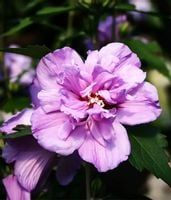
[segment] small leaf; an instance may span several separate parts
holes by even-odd
[[[116,10],[123,11],[131,11],[135,10],[135,5],[126,3],[120,3],[116,5],[115,8]]]
[[[15,128],[13,129],[16,130],[16,133],[10,134],[6,134],[0,133],[0,139],[10,139],[17,138],[25,136],[30,135],[32,134],[31,129],[31,127],[29,126],[19,125]]]
[[[28,18],[23,18],[25,19],[20,20],[18,24],[14,26],[6,32],[0,35],[0,37],[9,36],[10,36],[16,33],[29,26],[32,24],[33,24],[33,22],[31,18],[27,17]]]
[[[64,13],[75,9],[74,7],[46,7],[38,11],[36,15],[51,15]]]
[[[156,42],[152,42],[147,44],[142,42],[143,41],[135,40],[126,40],[125,43],[139,56],[141,60],[146,62],[147,63],[149,68],[151,69],[155,69],[157,70],[165,76],[171,79],[171,75],[166,65],[162,56],[161,57],[162,53],[161,50],[159,46]]]
[[[29,46],[22,48],[10,48],[0,49],[0,51],[15,53],[29,56],[34,58],[38,58],[39,59],[48,53],[52,51],[47,47],[44,44],[43,46],[37,45],[29,45]]]
[[[136,168],[141,171],[144,169],[148,170],[159,178],[163,179],[164,181],[170,185],[171,185],[171,169],[168,164],[169,159],[164,149],[162,148],[167,144],[164,137],[160,134],[159,134],[157,129],[151,126],[147,126],[143,125],[145,126],[141,126],[135,127],[130,129],[129,134],[129,138],[131,143],[132,149],[131,155],[129,160],[132,165]]]

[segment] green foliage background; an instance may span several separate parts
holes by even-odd
[[[171,185],[171,169],[168,164],[170,160],[171,116],[171,71],[171,3],[169,0],[157,1],[152,1],[154,10],[147,12],[136,10],[135,6],[124,0],[71,0],[55,1],[35,0],[31,1],[21,0],[0,0],[0,58],[1,63],[0,68],[0,73],[5,78],[0,80],[0,110],[9,113],[14,113],[26,107],[30,107],[30,99],[28,89],[16,83],[10,84],[8,75],[3,64],[3,56],[4,52],[11,52],[31,56],[34,60],[33,68],[35,68],[37,63],[40,58],[52,50],[66,46],[70,46],[78,51],[84,58],[88,49],[85,44],[85,39],[92,39],[96,49],[102,47],[98,40],[97,34],[99,22],[107,16],[111,15],[115,17],[121,14],[127,15],[127,22],[120,27],[119,32],[120,36],[119,41],[127,44],[133,51],[137,53],[141,60],[143,69],[149,73],[148,79],[155,84],[159,91],[160,100],[163,112],[159,120],[153,124],[131,128],[127,127],[132,148],[132,152],[129,161],[121,164],[118,168],[110,172],[103,174],[99,174],[91,165],[91,182],[90,180],[92,198],[115,199],[148,199],[143,194],[143,188],[149,173],[152,173],[159,178],[163,179],[167,184]],[[83,166],[72,183],[69,186],[63,187],[58,184],[55,177],[55,172],[53,171],[41,191],[36,191],[32,193],[33,199],[85,199],[85,172]],[[11,137],[11,139],[31,134],[29,127],[17,127],[17,134],[7,137],[0,133],[0,145],[2,150],[5,139]],[[3,159],[0,157],[0,177],[1,179],[11,172],[11,167],[6,165]],[[5,199],[5,192],[1,183],[0,188],[0,199]],[[22,48],[8,48],[9,44],[19,44]],[[132,14],[133,12],[142,16],[141,20],[134,18]],[[116,41],[115,36],[112,41]],[[152,72],[158,72],[157,75]],[[141,38],[145,38],[146,42]]]

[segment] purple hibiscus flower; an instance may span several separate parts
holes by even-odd
[[[3,180],[4,185],[7,191],[7,199],[14,200],[22,199],[23,200],[30,200],[31,191],[35,189],[35,187],[38,188],[44,183],[53,167],[56,163],[57,167],[56,175],[57,179],[61,185],[66,185],[71,182],[76,172],[79,168],[81,164],[81,160],[77,154],[75,153],[69,156],[63,157],[56,154],[48,151],[40,146],[34,138],[30,135],[31,136],[26,136],[14,139],[8,139],[6,144],[3,150],[2,156],[6,161],[8,163],[14,163],[14,175],[10,175]],[[31,125],[30,120],[33,110],[31,109],[26,109],[20,112],[15,115],[10,119],[4,123],[0,129],[0,131],[9,134],[14,134],[16,130],[13,130],[17,125],[22,124],[27,125]]]
[[[119,35],[119,29],[120,25],[126,22],[127,20],[127,19],[126,15],[120,15],[114,18],[113,16],[109,16],[104,20],[100,22],[98,27],[99,35],[99,39],[101,42],[112,41],[113,35],[112,37],[113,33],[116,41],[119,40],[120,36]]]
[[[99,25],[98,26],[98,39],[101,45],[100,46],[102,46],[102,45],[114,41],[112,40],[118,41],[120,39],[120,35],[119,30],[120,32],[120,26],[126,22],[127,22],[127,18],[126,15],[118,15],[117,17],[109,16],[107,16],[104,20],[100,21]],[[90,38],[86,40],[85,43],[88,49],[94,49],[93,47],[93,43],[91,39]]]
[[[24,85],[28,85],[32,83],[35,73],[33,69],[31,69],[31,66],[32,60],[30,57],[18,54],[12,53],[5,53],[4,56],[4,63],[7,68],[9,72],[10,81],[13,82],[14,82],[18,80],[20,81],[18,82]],[[11,45],[8,47],[13,48],[17,48],[20,46],[15,45]]]
[[[129,125],[135,125],[149,122],[154,120],[160,115],[161,111],[159,104],[157,92],[154,86],[144,80],[147,74],[140,69],[141,64],[136,54],[131,51],[127,46],[121,43],[111,43],[97,51],[89,51],[87,59],[83,62],[80,56],[73,49],[66,47],[57,50],[43,57],[39,63],[36,72],[36,78],[31,88],[34,109],[31,119],[32,129],[33,135],[41,146],[51,152],[57,153],[66,156],[71,154],[76,150],[82,159],[94,165],[99,172],[104,172],[115,168],[122,162],[128,159],[130,152],[130,144],[126,130],[122,124]]]

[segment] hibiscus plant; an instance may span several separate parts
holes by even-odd
[[[159,11],[160,3],[145,1],[147,6],[139,4],[135,1],[110,0],[87,0],[55,2],[51,1],[47,2],[37,0],[27,3],[23,1],[13,1],[8,5],[2,0],[2,19],[0,51],[2,52],[0,74],[0,97],[1,101],[0,120],[0,147],[1,151],[0,164],[0,173],[2,181],[0,185],[0,199],[17,200],[46,199],[152,199],[148,190],[143,190],[152,174],[164,182],[166,186],[171,185],[170,150],[169,138],[171,122],[169,91],[171,77],[169,66],[169,46],[165,41],[169,36],[165,33],[165,39],[155,32],[165,28],[170,16]],[[14,8],[13,12],[9,12],[10,6]],[[17,18],[16,22],[11,22],[13,18]],[[149,30],[144,28],[150,26]],[[166,1],[170,7],[169,1]]]

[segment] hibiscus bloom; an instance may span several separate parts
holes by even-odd
[[[101,42],[112,41],[113,36],[112,36],[114,33],[114,38],[116,41],[119,40],[120,36],[119,37],[120,26],[125,23],[127,22],[127,18],[126,15],[120,15],[115,17],[111,16],[106,17],[106,19],[100,22],[98,27],[99,35],[99,39]]]
[[[89,51],[87,59],[83,61],[76,51],[68,47],[65,47],[48,54],[41,59],[36,70],[36,78],[31,88],[34,109],[31,119],[32,129],[33,135],[41,146],[48,151],[67,156],[77,151],[81,158],[86,161],[93,164],[99,172],[104,172],[115,168],[122,162],[128,159],[130,152],[130,144],[126,130],[122,124],[127,125],[135,125],[150,122],[156,119],[161,114],[156,88],[151,84],[144,81],[147,74],[140,69],[141,64],[139,58],[125,45],[121,43],[111,43],[97,51]]]
[[[13,139],[8,139],[6,144],[3,150],[2,156],[6,161],[8,163],[14,163],[14,175],[10,175],[3,179],[3,182],[7,192],[7,199],[14,200],[22,199],[23,200],[29,200],[31,195],[31,191],[38,187],[38,188],[44,183],[55,164],[57,167],[56,175],[57,179],[61,185],[65,185],[69,184],[72,180],[76,172],[80,168],[81,160],[77,154],[75,153],[69,156],[62,157],[41,147],[31,135],[26,136]],[[30,120],[33,110],[31,109],[26,109],[18,113],[8,120],[3,125],[0,129],[1,132],[8,134],[13,134],[17,131],[13,129],[18,125],[21,124],[27,125],[31,125]]]
[[[120,31],[121,25],[122,25],[127,22],[127,18],[126,15],[119,15],[115,17],[111,16],[107,16],[104,20],[100,21],[99,25],[98,26],[98,38],[100,45],[101,46],[108,43],[113,41],[113,40],[117,41],[120,40]],[[93,41],[89,38],[85,40],[86,47],[89,49],[94,49],[93,46]]]
[[[32,62],[32,58],[27,56],[22,55],[13,53],[5,53],[4,56],[4,64],[7,68],[9,72],[10,81],[13,82],[15,82],[19,80],[19,83],[24,85],[28,85],[32,83],[35,73],[33,69],[31,67]],[[11,45],[8,47],[13,48],[19,48],[19,46],[17,45]]]

